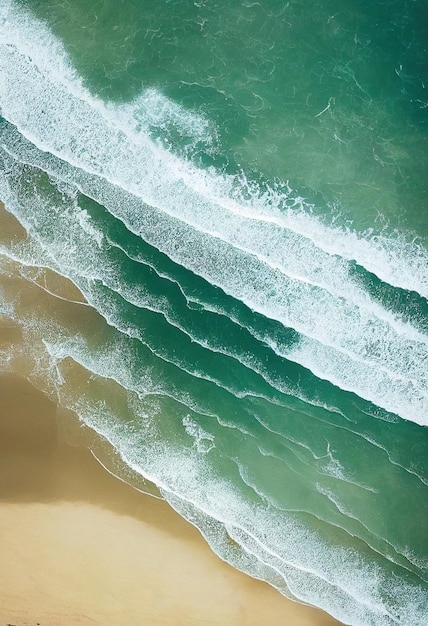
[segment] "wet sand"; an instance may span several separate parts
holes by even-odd
[[[107,472],[86,448],[65,443],[57,427],[56,406],[23,378],[4,373],[0,379],[0,626],[11,624],[18,626],[75,626],[79,625],[150,626],[166,625],[197,626],[219,625],[226,626],[326,626],[338,623],[321,611],[289,601],[269,586],[238,572],[215,556],[197,531],[173,511],[165,502],[140,493]]]

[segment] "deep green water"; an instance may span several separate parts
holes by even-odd
[[[343,622],[355,626],[424,626],[428,612],[428,457],[427,414],[428,226],[427,73],[428,9],[423,1],[216,2],[117,0],[58,2],[0,0],[0,198],[26,229],[28,240],[1,245],[0,311],[19,323],[36,364],[34,378],[48,380],[61,404],[110,441],[123,460],[118,472],[140,485],[138,475],[152,481],[172,506],[199,528],[217,553],[240,569],[270,582],[286,595],[323,608]],[[71,279],[88,299],[89,308],[51,296],[49,307],[24,302],[10,276],[10,259],[18,262],[22,279],[46,266]],[[10,370],[14,355],[4,348],[0,354],[1,368]]]

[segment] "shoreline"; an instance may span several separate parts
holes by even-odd
[[[247,576],[220,560],[211,550],[197,530],[178,515],[166,502],[141,493],[108,472],[85,447],[72,445],[62,440],[56,423],[56,405],[24,379],[12,374],[0,374],[0,577],[0,626],[11,624],[16,626],[135,625],[157,626],[175,624],[190,626],[258,626],[261,622],[274,626],[332,626],[339,623],[321,610],[288,600],[267,584]]]

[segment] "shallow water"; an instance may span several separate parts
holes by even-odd
[[[2,2],[0,14],[0,113],[0,197],[28,235],[15,237],[2,215],[0,310],[21,333],[20,339],[0,344],[2,370],[26,369],[31,380],[111,442],[124,464],[113,468],[135,482],[152,481],[174,508],[199,528],[217,553],[237,567],[276,586],[283,594],[321,607],[348,625],[423,625],[427,609],[428,565],[427,311],[428,271],[426,204],[426,22],[422,2],[381,3],[324,1],[311,13],[302,2],[234,3],[132,2],[74,3]],[[58,274],[71,280],[78,289],[62,288]]]

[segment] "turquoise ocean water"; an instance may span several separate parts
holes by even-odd
[[[1,240],[0,313],[21,327],[33,378],[109,442],[118,454],[104,463],[141,488],[146,478],[174,508],[199,528],[214,550],[236,567],[272,584],[287,596],[321,607],[350,626],[424,626],[428,615],[428,387],[427,383],[428,209],[428,8],[422,0],[219,1],[155,0],[0,0],[0,199],[28,232],[25,240]],[[46,267],[74,281],[90,307],[48,293]],[[50,298],[44,307],[16,288],[18,277]],[[1,347],[1,369],[13,369],[14,351]]]

